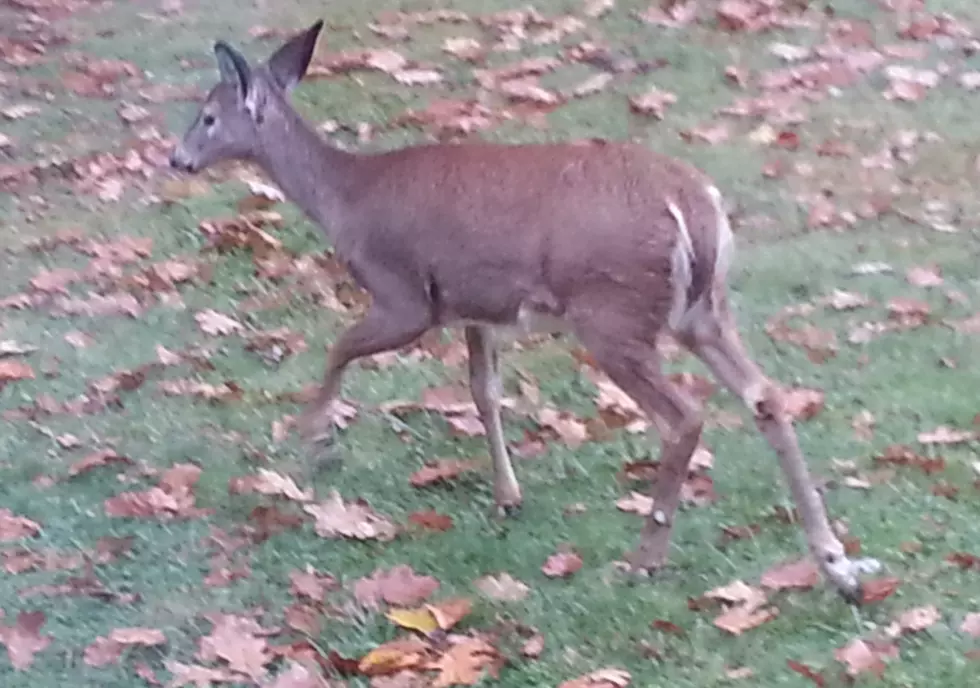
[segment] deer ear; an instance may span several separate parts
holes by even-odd
[[[227,43],[219,40],[214,44],[214,51],[217,59],[222,82],[235,86],[241,100],[244,101],[252,86],[252,78],[251,69],[244,57]]]
[[[310,63],[315,47],[318,36],[323,26],[323,19],[316,22],[304,32],[292,38],[277,50],[268,60],[268,69],[276,84],[284,91],[288,91],[296,85],[303,77]]]

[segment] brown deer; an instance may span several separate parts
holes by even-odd
[[[263,65],[254,66],[222,40],[214,45],[221,78],[171,157],[171,166],[192,173],[232,158],[257,164],[323,231],[356,280],[373,296],[364,319],[342,333],[329,351],[321,391],[305,413],[300,427],[308,443],[330,439],[330,406],[340,391],[343,372],[353,360],[409,345],[432,327],[463,325],[468,349],[471,392],[487,433],[494,471],[494,497],[504,513],[521,506],[522,495],[507,449],[500,416],[501,387],[494,336],[500,330],[567,332],[578,338],[606,374],[638,403],[659,430],[661,451],[653,505],[630,563],[635,571],[648,572],[665,564],[680,490],[702,431],[702,409],[663,373],[656,343],[660,334],[670,334],[703,361],[723,385],[746,404],[779,460],[802,519],[809,548],[827,578],[850,600],[860,596],[859,574],[876,566],[873,560],[850,561],[833,530],[803,457],[779,387],[761,372],[741,343],[725,290],[734,241],[719,191],[707,177],[689,165],[630,143],[421,145],[373,154],[344,152],[326,143],[289,104],[288,93],[304,77],[323,24],[319,21],[281,46]]]

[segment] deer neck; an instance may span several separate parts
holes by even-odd
[[[322,139],[292,108],[286,106],[276,127],[268,127],[256,158],[258,164],[290,201],[294,203],[312,220],[320,225],[332,243],[334,243],[345,196],[345,189],[352,179],[357,156],[334,147]]]

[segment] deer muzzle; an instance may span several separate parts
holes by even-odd
[[[196,171],[196,166],[190,157],[179,143],[172,151],[169,159],[169,163],[172,168],[185,172],[192,173]]]

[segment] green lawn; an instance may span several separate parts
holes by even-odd
[[[952,553],[980,555],[980,441],[923,445],[918,436],[941,427],[980,433],[978,326],[952,326],[980,312],[977,94],[967,88],[980,63],[975,44],[945,20],[932,27],[919,16],[915,41],[900,29],[905,16],[864,0],[826,3],[766,31],[723,31],[709,2],[701,2],[700,21],[669,28],[635,18],[651,4],[621,0],[597,19],[577,0],[542,0],[515,51],[491,51],[482,67],[446,54],[445,39],[507,37],[475,19],[525,6],[513,0],[456,1],[467,21],[403,22],[399,39],[393,13],[432,9],[416,0],[249,3],[17,0],[0,6],[0,372],[0,629],[12,659],[0,653],[0,684],[6,687],[142,686],[149,670],[166,686],[176,664],[227,667],[198,653],[213,613],[253,615],[279,648],[304,639],[321,655],[357,659],[402,633],[385,615],[354,603],[354,582],[376,570],[404,564],[441,582],[431,601],[466,596],[473,606],[454,631],[487,635],[509,662],[479,685],[552,686],[606,666],[628,670],[634,686],[812,686],[787,660],[806,664],[830,686],[848,682],[834,651],[859,637],[872,642],[904,611],[934,604],[940,616],[923,631],[904,633],[882,674],[857,679],[889,686],[970,686],[980,674],[979,640],[959,629],[969,613],[980,612],[980,562],[947,562]],[[655,457],[656,438],[612,429],[575,448],[553,438],[535,446],[535,412],[504,415],[526,501],[520,516],[501,522],[492,515],[491,474],[484,438],[458,435],[440,412],[383,413],[379,406],[467,379],[459,332],[444,332],[394,363],[352,367],[343,394],[359,411],[339,440],[344,465],[312,477],[295,429],[278,437],[283,417],[302,411],[295,394],[321,378],[324,347],[358,314],[358,296],[342,273],[307,269],[330,248],[292,205],[274,205],[284,221],[266,230],[297,262],[281,280],[257,262],[270,243],[214,251],[201,222],[234,217],[249,188],[231,167],[179,182],[160,164],[197,107],[174,94],[210,88],[217,76],[210,45],[223,37],[257,60],[280,40],[254,28],[295,31],[323,16],[327,22],[317,53],[321,64],[340,51],[389,47],[444,76],[438,85],[402,85],[388,74],[359,70],[306,82],[294,99],[311,122],[335,121],[337,142],[374,150],[426,139],[424,131],[397,122],[439,98],[475,98],[474,71],[542,55],[562,58],[540,85],[564,93],[607,68],[616,72],[605,88],[544,113],[527,106],[477,137],[505,140],[632,139],[692,161],[714,177],[729,201],[739,244],[731,287],[744,335],[765,370],[786,384],[822,390],[825,407],[797,428],[814,473],[824,481],[828,509],[900,585],[887,599],[852,610],[828,586],[768,593],[778,617],[735,637],[714,626],[719,607],[690,602],[736,578],[757,586],[763,571],[804,552],[802,529],[774,515],[790,502],[773,455],[735,399],[719,390],[708,403],[715,503],[683,509],[675,528],[671,567],[649,583],[631,584],[618,565],[639,537],[640,517],[615,507],[636,485],[623,475],[623,463]],[[411,527],[389,542],[322,538],[297,503],[229,488],[229,482],[262,468],[293,477],[320,502],[335,488],[347,501],[361,498],[398,525],[429,509],[453,518],[446,533]],[[525,398],[530,385],[544,404],[595,420],[597,389],[565,341],[526,342],[503,356],[508,395]],[[190,493],[203,513],[174,518],[110,516],[104,501],[125,492],[148,490],[176,463],[202,469]],[[791,323],[835,332],[836,354],[820,364],[766,330],[783,308],[809,303],[815,308]],[[717,114],[741,101],[764,96],[789,56],[808,95],[769,117]],[[290,574],[310,566],[337,579],[307,632],[297,632]],[[93,667],[95,638],[130,626],[162,630],[166,643],[127,647],[119,660]],[[408,478],[429,460],[477,459],[479,468],[441,485],[415,489]],[[307,346],[279,357],[252,350],[250,333],[278,328],[300,333]],[[480,594],[473,581],[504,571],[531,589],[520,601],[497,601]],[[945,462],[937,473],[874,461],[896,443]],[[677,97],[661,119],[631,112],[629,100],[654,86]],[[540,566],[565,545],[580,553],[583,568],[567,579],[546,578]],[[194,318],[207,308],[238,318],[245,333],[209,336]],[[43,649],[23,660],[24,612],[44,612]],[[965,0],[927,3],[980,31],[980,9]],[[860,342],[861,323],[896,323],[909,298],[926,302],[900,326]],[[870,304],[841,311],[825,300],[838,290],[865,295]],[[78,460],[107,448],[116,452],[104,465],[72,475]],[[177,264],[195,275],[165,292],[158,283]],[[520,654],[532,627],[545,638],[537,659]],[[350,675],[336,685],[417,685]],[[752,538],[725,539],[723,527],[758,526]],[[852,60],[815,67],[832,44]],[[585,41],[598,46],[601,60],[573,61]],[[697,135],[721,123],[728,138],[708,143]],[[276,658],[258,685],[271,685],[286,663]],[[576,29],[555,43],[542,33],[558,25]],[[705,374],[687,356],[670,367]],[[875,419],[869,434],[853,426],[867,412]],[[580,18],[582,27],[548,21],[566,13]],[[302,518],[277,529],[268,520],[286,514]],[[925,286],[916,267],[942,276]]]

